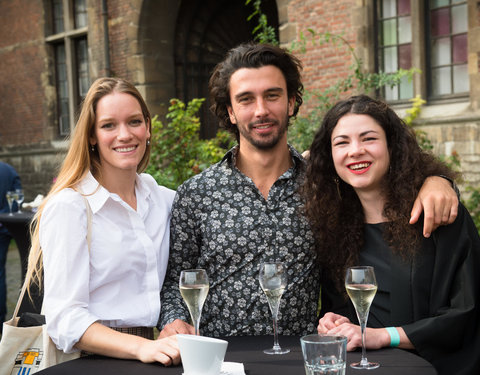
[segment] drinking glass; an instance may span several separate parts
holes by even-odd
[[[277,323],[277,319],[279,308],[281,298],[287,285],[287,277],[286,268],[282,262],[271,262],[267,263],[262,263],[260,267],[259,279],[260,285],[266,296],[273,318],[274,344],[272,348],[264,350],[264,353],[269,354],[282,354],[289,353],[291,349],[282,349],[279,344],[278,340]]]
[[[189,310],[195,330],[195,335],[199,336],[199,325],[203,306],[209,290],[209,281],[205,269],[191,269],[181,271],[179,284],[180,292]]]
[[[24,200],[24,193],[22,189],[16,189],[15,192],[15,200],[17,201],[18,207],[18,213],[22,213],[21,208],[22,204]]]
[[[362,356],[360,362],[352,363],[350,366],[355,369],[374,369],[379,367],[378,363],[369,362],[366,357],[366,326],[370,307],[377,290],[377,284],[373,267],[369,266],[361,266],[357,267],[347,268],[345,284],[347,292],[355,308],[359,322],[360,322],[362,341]]]
[[[15,191],[7,191],[6,194],[6,198],[8,203],[9,209],[9,216],[13,216],[12,209],[13,203],[15,199]]]

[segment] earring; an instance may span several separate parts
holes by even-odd
[[[148,147],[150,144],[150,139],[149,140],[148,138],[146,143]]]
[[[94,152],[95,150],[95,145],[92,144],[91,147],[91,151]]]
[[[340,190],[340,182],[338,177],[336,177],[333,179],[336,185],[337,193],[340,200],[342,200],[342,198]]]

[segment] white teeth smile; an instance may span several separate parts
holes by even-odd
[[[263,126],[258,126],[255,128],[260,129],[266,129],[270,127],[270,125],[265,125]]]
[[[135,150],[136,146],[130,146],[132,147],[128,147],[116,148],[114,149],[118,152],[129,152]]]
[[[358,164],[357,164],[349,166],[349,168],[353,170],[357,170],[365,168],[366,168],[372,163],[360,163]]]

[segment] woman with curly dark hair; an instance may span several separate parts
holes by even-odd
[[[455,223],[438,228],[429,238],[422,237],[421,226],[409,224],[411,207],[425,178],[432,175],[442,175],[452,179],[457,175],[432,155],[421,150],[411,129],[384,103],[361,94],[338,103],[327,113],[310,149],[310,159],[302,192],[306,198],[305,211],[311,223],[324,273],[322,288],[322,313],[318,328],[319,333],[340,334],[348,336],[348,350],[361,346],[360,326],[350,322],[357,322],[354,308],[346,295],[343,283],[347,266],[370,265],[375,267],[378,284],[378,291],[371,307],[366,337],[366,346],[371,349],[392,346],[415,350],[422,356],[433,363],[440,374],[472,374],[480,368],[479,292],[480,238],[467,210],[460,204]]]

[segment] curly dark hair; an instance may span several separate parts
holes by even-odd
[[[301,75],[302,65],[300,60],[282,48],[273,45],[265,44],[258,44],[252,42],[242,44],[230,50],[227,54],[225,59],[216,66],[209,81],[209,85],[210,99],[212,104],[210,108],[220,121],[220,125],[235,135],[238,142],[239,136],[237,125],[231,123],[228,112],[227,107],[231,106],[230,93],[230,79],[233,73],[242,68],[259,68],[265,66],[272,65],[280,69],[285,77],[288,95],[289,98],[295,97],[295,103],[293,117],[297,114],[302,103],[303,85],[301,81]]]
[[[421,151],[414,133],[396,114],[387,104],[364,95],[359,95],[339,102],[327,112],[310,148],[310,157],[306,172],[306,179],[301,189],[305,199],[305,213],[309,219],[315,236],[319,258],[328,277],[339,287],[343,284],[343,278],[346,268],[358,262],[358,255],[364,244],[363,233],[364,215],[361,203],[353,188],[338,177],[332,158],[331,135],[340,118],[349,113],[367,115],[373,118],[385,131],[390,157],[390,169],[385,176],[383,185],[386,201],[383,214],[387,219],[384,235],[386,241],[395,253],[407,259],[417,251],[422,232],[420,219],[416,226],[409,224],[410,212],[417,195],[426,177],[434,175],[443,175],[453,179],[458,175],[428,152]]]

